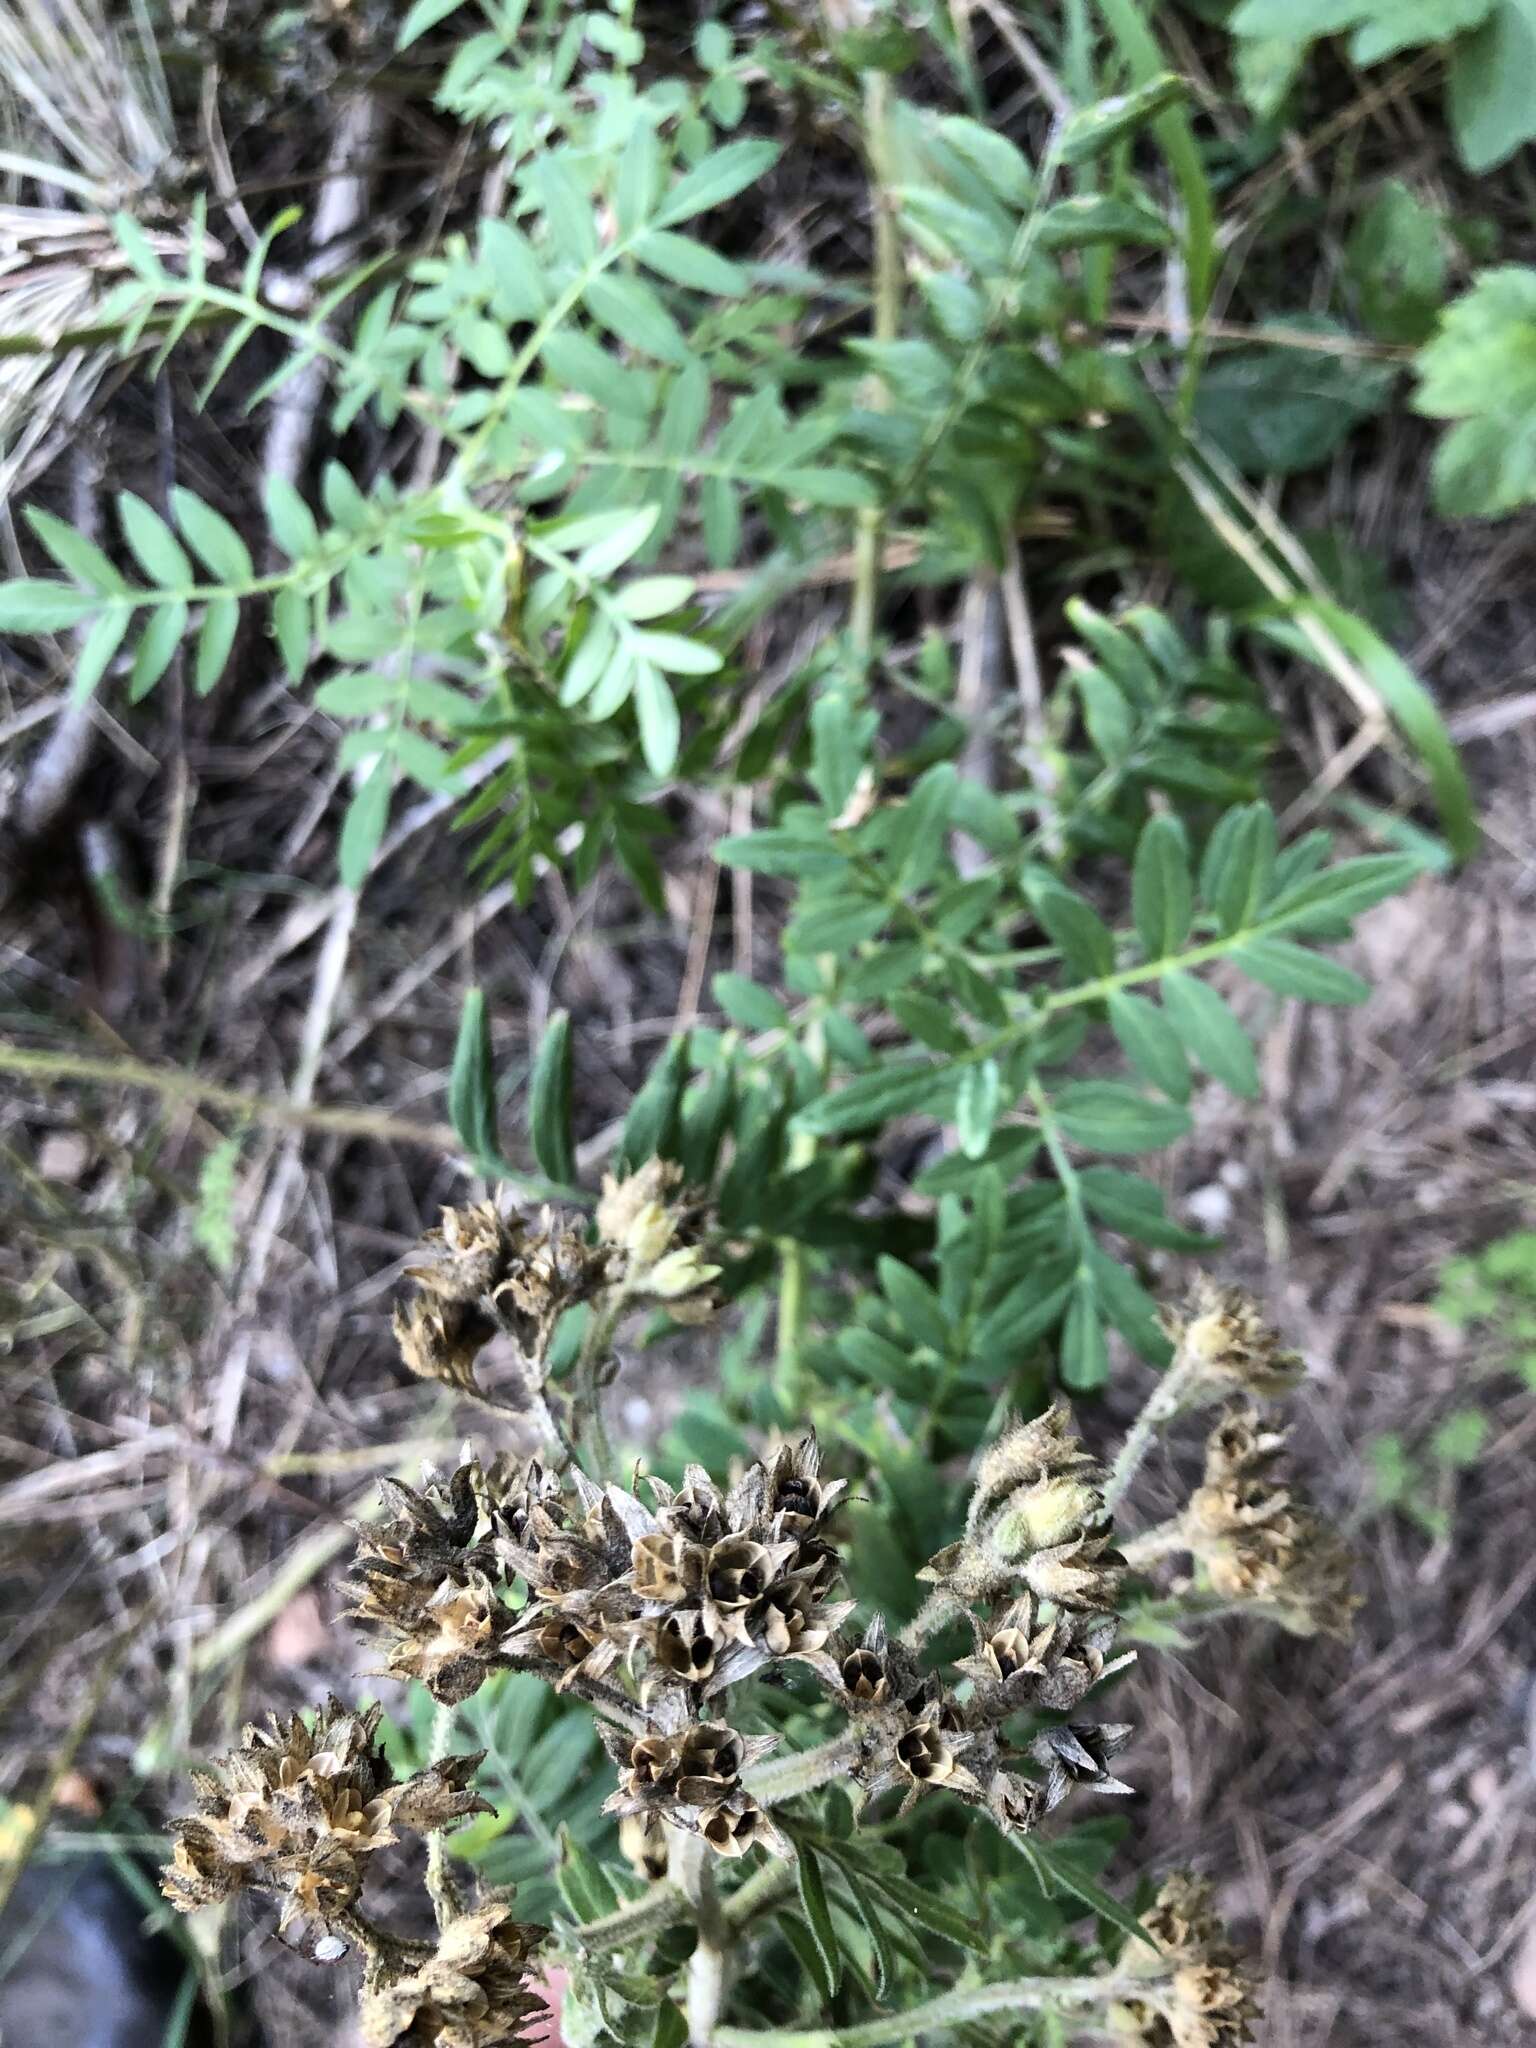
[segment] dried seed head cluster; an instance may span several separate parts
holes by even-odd
[[[1351,1590],[1352,1559],[1340,1537],[1318,1513],[1295,1499],[1277,1469],[1288,1432],[1266,1424],[1252,1403],[1234,1402],[1225,1409],[1207,1439],[1204,1482],[1194,1493],[1183,1521],[1188,1543],[1213,1591],[1227,1598],[1264,1608],[1292,1634],[1348,1637],[1360,1600]]]
[[[387,1945],[373,1951],[366,1970],[361,2011],[361,2035],[366,2048],[394,2048],[394,2044],[433,2044],[433,2048],[502,2048],[521,2039],[530,2020],[548,2016],[548,2005],[526,1986],[526,1975],[543,1933],[516,1923],[507,1901],[493,1901],[450,1918],[429,1951],[412,1953]]]
[[[546,1207],[535,1215],[505,1210],[495,1201],[444,1210],[440,1226],[425,1235],[417,1261],[405,1270],[417,1292],[395,1312],[394,1329],[403,1360],[413,1373],[474,1395],[481,1392],[475,1372],[480,1354],[497,1333],[507,1335],[538,1383],[555,1329],[565,1310],[585,1304],[663,1304],[677,1322],[705,1322],[717,1305],[708,1285],[720,1268],[705,1263],[698,1244],[703,1205],[683,1190],[681,1168],[655,1158],[623,1180],[605,1179],[594,1238],[583,1221]]]
[[[174,1906],[187,1913],[250,1888],[282,1898],[282,1926],[302,1915],[327,1926],[344,1919],[360,1892],[367,1856],[397,1840],[397,1826],[427,1834],[489,1807],[468,1786],[483,1753],[447,1758],[397,1784],[376,1736],[382,1710],[376,1705],[361,1713],[350,1712],[332,1696],[309,1725],[298,1716],[244,1729],[240,1747],[220,1761],[215,1772],[193,1773],[197,1812],[173,1824],[176,1843],[172,1863],[162,1872],[162,1890]]]
[[[530,1590],[511,1649],[516,1661],[544,1671],[560,1687],[594,1681],[620,1661],[645,1715],[642,1734],[605,1726],[604,1736],[621,1774],[610,1810],[696,1833],[722,1855],[735,1857],[757,1843],[785,1845],[741,1784],[741,1773],[764,1751],[763,1743],[739,1737],[715,1716],[713,1704],[728,1688],[774,1665],[799,1661],[835,1685],[837,1668],[827,1646],[852,1604],[829,1598],[839,1565],[822,1529],[845,1487],[820,1480],[818,1448],[811,1437],[754,1465],[726,1491],[700,1467],[689,1467],[680,1488],[654,1478],[644,1482],[649,1502],[613,1484],[601,1489],[576,1471],[563,1484],[535,1464],[495,1510],[496,1548],[504,1566]]]
[[[1113,2016],[1119,2036],[1144,2048],[1239,2048],[1251,2041],[1259,2013],[1252,1983],[1214,1910],[1210,1884],[1183,1874],[1168,1878],[1142,1922],[1162,1956],[1137,1942],[1126,1943],[1118,1968],[1149,1977],[1147,1998],[1132,1998],[1115,2008]]]
[[[1011,1740],[1004,1727],[1018,1715],[1073,1714],[1093,1687],[1128,1660],[1111,1658],[1117,1625],[1113,1609],[1122,1575],[1100,1489],[1098,1467],[1072,1432],[1066,1407],[1058,1405],[1032,1423],[1011,1423],[979,1463],[963,1538],[937,1555],[919,1575],[937,1589],[930,1606],[936,1621],[962,1615],[973,1633],[973,1650],[953,1667],[961,1688],[947,1687],[877,1621],[841,1663],[839,1677],[844,1707],[867,1732],[855,1775],[870,1794],[903,1784],[907,1804],[938,1785],[987,1810],[1003,1831],[1025,1831],[1080,1784],[1111,1794],[1129,1790],[1107,1767],[1130,1733],[1124,1725],[1069,1720]]]
[[[1239,1392],[1263,1398],[1277,1398],[1292,1392],[1306,1374],[1301,1355],[1284,1346],[1278,1332],[1266,1322],[1256,1303],[1239,1288],[1220,1286],[1204,1275],[1198,1277],[1182,1310],[1164,1317],[1178,1356],[1186,1397],[1193,1401],[1222,1399]]]
[[[377,1631],[386,1646],[385,1674],[400,1680],[419,1679],[439,1702],[456,1703],[469,1697],[500,1662],[515,1621],[494,1586],[497,1559],[488,1542],[477,1536],[482,1518],[474,1466],[465,1464],[444,1484],[430,1483],[420,1495],[394,1479],[380,1482],[385,1499],[397,1512],[388,1522],[358,1530],[352,1615]]]
[[[405,1271],[418,1293],[396,1312],[394,1328],[403,1360],[413,1373],[477,1394],[476,1365],[481,1350],[499,1332],[510,1336],[524,1361],[540,1365],[563,1311],[592,1300],[618,1278],[622,1262],[611,1246],[589,1243],[583,1224],[547,1208],[534,1217],[504,1213],[495,1201],[486,1201],[469,1207],[444,1209],[441,1225],[425,1236],[418,1261]]]

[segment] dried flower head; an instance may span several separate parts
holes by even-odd
[[[1049,1620],[1042,1619],[1041,1602],[1029,1593],[1000,1610],[985,1627],[971,1618],[977,1647],[971,1656],[958,1661],[955,1668],[972,1679],[974,1687],[971,1715],[997,1721],[1027,1706],[1062,1712],[1072,1710],[1109,1671],[1119,1669],[1128,1657],[1109,1662],[1118,1623],[1113,1614],[1054,1611]]]
[[[1252,1982],[1213,1908],[1210,1884],[1183,1874],[1168,1878],[1141,1923],[1156,1944],[1157,1954],[1139,1942],[1127,1942],[1117,1967],[1133,1975],[1145,1975],[1149,1980],[1147,1996],[1130,1998],[1112,2010],[1119,2036],[1144,2048],[1239,2048],[1251,2041],[1259,2013]]]
[[[619,1788],[606,1802],[605,1811],[646,1818],[699,1834],[722,1855],[735,1856],[759,1842],[781,1855],[789,1853],[788,1844],[742,1786],[741,1773],[775,1746],[774,1737],[744,1737],[722,1723],[690,1721],[669,1731],[656,1726],[637,1739],[606,1726],[599,1733],[620,1768]]]
[[[1053,1811],[1077,1785],[1102,1794],[1130,1795],[1134,1788],[1108,1771],[1108,1764],[1128,1742],[1134,1730],[1129,1724],[1062,1724],[1043,1728],[1030,1745],[1030,1754],[1047,1772],[1043,1788],[1045,1812]]]
[[[505,1277],[518,1241],[513,1227],[495,1202],[488,1200],[472,1206],[442,1209],[440,1226],[424,1235],[419,1262],[405,1269],[407,1278],[415,1282],[424,1292],[448,1302],[475,1303],[490,1295]]]
[[[475,1304],[434,1296],[420,1296],[394,1311],[393,1328],[403,1362],[416,1377],[436,1380],[463,1392],[479,1394],[476,1367],[480,1353],[496,1332],[496,1324]]]
[[[469,1697],[499,1663],[515,1622],[488,1575],[496,1562],[489,1541],[479,1538],[478,1468],[464,1463],[445,1484],[431,1481],[422,1494],[390,1478],[380,1482],[386,1500],[398,1511],[389,1522],[359,1529],[351,1592],[356,1602],[350,1614],[378,1631],[387,1646],[385,1672],[401,1680],[420,1679],[440,1702],[456,1703]]]
[[[401,1973],[377,1962],[369,1970],[362,2001],[362,2037],[367,2048],[392,2048],[396,2043],[432,2044],[432,2048],[496,2048],[519,2041],[532,2018],[547,2017],[547,2005],[526,1985],[526,1975],[544,1932],[515,1922],[510,1904],[495,1901],[455,1916],[441,1931],[432,1952]]]
[[[375,1738],[382,1710],[376,1705],[357,1715],[332,1696],[309,1726],[297,1715],[244,1729],[241,1746],[219,1762],[218,1773],[194,1773],[197,1813],[173,1824],[177,1848],[161,1879],[166,1898],[186,1912],[250,1888],[283,1896],[282,1926],[301,1914],[328,1923],[345,1913],[359,1894],[366,1855],[395,1841],[394,1823],[426,1833],[489,1806],[466,1787],[483,1753],[447,1759],[399,1784]]]
[[[1194,1493],[1184,1519],[1185,1534],[1212,1590],[1225,1598],[1262,1607],[1292,1634],[1348,1636],[1359,1600],[1351,1591],[1352,1558],[1341,1538],[1317,1512],[1295,1500],[1276,1470],[1286,1433],[1266,1427],[1251,1404],[1234,1403],[1222,1415],[1208,1437],[1204,1483]]]
[[[1290,1393],[1306,1374],[1301,1355],[1285,1347],[1277,1331],[1266,1323],[1255,1301],[1236,1287],[1222,1287],[1203,1274],[1196,1279],[1183,1310],[1165,1317],[1167,1329],[1187,1374],[1186,1393],[1191,1400],[1222,1398],[1237,1391],[1272,1399]]]

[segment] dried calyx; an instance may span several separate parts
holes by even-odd
[[[1025,1831],[1080,1784],[1110,1794],[1129,1790],[1107,1767],[1130,1733],[1123,1725],[1075,1721],[1014,1735],[1008,1726],[1016,1716],[1074,1712],[1092,1689],[1130,1659],[1112,1657],[1121,1569],[1100,1490],[1098,1467],[1071,1431],[1067,1409],[1059,1404],[1032,1423],[1011,1423],[979,1463],[963,1538],[937,1555],[919,1575],[937,1589],[919,1626],[925,1636],[948,1620],[963,1618],[973,1634],[973,1651],[955,1664],[951,1686],[923,1668],[907,1644],[890,1640],[879,1620],[840,1662],[840,1698],[864,1737],[853,1775],[871,1795],[902,1783],[907,1806],[935,1785],[985,1809],[1004,1832]]]
[[[469,1786],[483,1753],[447,1758],[398,1783],[376,1738],[381,1708],[353,1714],[332,1696],[310,1724],[297,1715],[244,1729],[241,1746],[220,1761],[213,1772],[193,1772],[197,1812],[173,1824],[176,1844],[172,1861],[162,1873],[162,1891],[177,1909],[189,1912],[249,1888],[282,1898],[281,1926],[302,1915],[326,1926],[345,1921],[362,1887],[366,1860],[373,1852],[398,1840],[396,1828],[431,1833],[473,1813],[492,1810]]]
[[[466,1463],[445,1484],[430,1482],[421,1494],[395,1480],[382,1481],[383,1495],[397,1513],[378,1527],[359,1529],[351,1593],[357,1603],[349,1612],[377,1632],[386,1647],[385,1674],[401,1680],[419,1679],[441,1703],[456,1703],[469,1697],[500,1662],[515,1621],[496,1591],[497,1559],[481,1530],[482,1518],[475,1466]]]

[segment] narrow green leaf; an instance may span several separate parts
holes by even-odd
[[[706,156],[674,185],[665,197],[656,217],[658,224],[669,227],[722,204],[766,174],[781,154],[776,143],[742,139],[725,145]]]
[[[76,702],[82,702],[93,694],[126,633],[133,614],[126,605],[114,605],[103,611],[93,623],[76,657],[71,684],[71,697]]]
[[[493,1057],[485,995],[482,989],[474,986],[465,992],[449,1083],[448,1108],[450,1121],[472,1159],[489,1160],[499,1156],[498,1124]]]
[[[1307,598],[1296,609],[1313,614],[1364,672],[1398,729],[1417,755],[1430,784],[1446,838],[1459,859],[1466,860],[1476,851],[1480,836],[1472,797],[1459,754],[1432,696],[1402,658],[1359,615],[1325,599]],[[1318,656],[1307,641],[1293,643],[1315,662]]]
[[[829,2000],[835,1996],[842,1979],[843,1961],[827,1899],[826,1889],[819,1862],[810,1846],[802,1841],[797,1846],[796,1870],[800,1902],[823,1967],[826,1994]]]
[[[341,830],[339,848],[339,870],[343,885],[359,891],[366,882],[386,824],[393,785],[394,765],[391,757],[385,754],[377,760],[350,800]]]
[[[123,592],[127,587],[125,581],[105,553],[94,543],[65,522],[40,507],[28,506],[25,511],[27,522],[55,562],[72,579],[100,593]]]
[[[707,245],[667,231],[655,231],[638,242],[634,252],[642,263],[673,283],[729,298],[745,297],[751,289],[751,276],[742,266],[726,259]]]
[[[1115,965],[1114,937],[1086,900],[1053,879],[1031,879],[1026,885],[1031,905],[1044,931],[1061,952],[1072,981],[1087,982],[1111,973]]]
[[[429,29],[446,18],[462,4],[462,0],[414,0],[397,32],[397,48],[405,50]]]
[[[138,644],[129,677],[128,690],[130,701],[137,702],[161,679],[186,634],[189,620],[189,608],[185,600],[179,598],[154,607]]]
[[[1231,956],[1235,964],[1248,975],[1281,994],[1317,1002],[1337,1004],[1358,1004],[1370,997],[1370,985],[1343,965],[1283,938],[1263,938],[1238,947]]]
[[[639,654],[665,672],[689,675],[713,674],[722,667],[722,657],[714,648],[680,634],[641,630],[633,634],[632,643]]]
[[[1087,1081],[1069,1084],[1056,1095],[1052,1106],[1065,1134],[1073,1143],[1089,1149],[1115,1153],[1136,1153],[1159,1149],[1186,1135],[1192,1126],[1189,1115],[1181,1106],[1153,1101],[1125,1084],[1105,1081]]]
[[[1080,1273],[1067,1311],[1060,1342],[1060,1370],[1063,1385],[1076,1392],[1090,1392],[1102,1386],[1108,1378],[1108,1349],[1096,1293],[1090,1277]]]
[[[554,1182],[573,1187],[577,1176],[571,1121],[572,1099],[572,1054],[569,1013],[561,1010],[550,1017],[533,1064],[528,1085],[528,1126],[532,1153],[541,1170]]]
[[[308,597],[296,586],[290,585],[277,590],[272,603],[272,629],[289,681],[299,682],[307,672],[311,639],[311,609]]]
[[[626,1172],[632,1172],[653,1157],[677,1158],[682,1097],[688,1074],[690,1037],[687,1032],[673,1038],[634,1099],[626,1118],[618,1149],[619,1166]]]
[[[189,490],[178,486],[171,493],[172,505],[182,533],[215,578],[228,584],[242,585],[252,580],[254,573],[252,561],[244,540],[230,523]]]
[[[1183,80],[1169,71],[1148,78],[1133,90],[1092,104],[1070,115],[1057,146],[1061,161],[1070,167],[1101,155],[1141,126],[1148,125],[1187,97],[1188,89]]]
[[[234,596],[220,595],[208,600],[198,637],[194,666],[194,689],[200,696],[208,693],[224,672],[239,624],[239,602]]]
[[[1159,814],[1149,819],[1138,840],[1133,867],[1132,892],[1134,922],[1148,960],[1157,960],[1178,953],[1189,933],[1194,903],[1187,839],[1182,824],[1171,815]]]
[[[308,505],[293,485],[285,478],[275,474],[266,479],[265,502],[269,529],[275,542],[291,560],[303,559],[318,551],[320,540],[318,525]]]
[[[951,1107],[956,1081],[953,1068],[925,1063],[883,1066],[858,1077],[838,1092],[822,1097],[798,1112],[793,1127],[814,1136],[830,1136],[879,1124],[907,1114],[941,1114]]]
[[[83,591],[71,585],[40,579],[20,579],[0,584],[0,631],[22,634],[52,633],[76,624],[101,607],[101,596],[95,591]]]
[[[739,974],[723,971],[712,976],[712,987],[717,1003],[734,1021],[753,1031],[779,1030],[788,1027],[788,1014],[783,1005],[771,991]]]
[[[1190,1070],[1178,1030],[1151,1000],[1129,991],[1117,990],[1108,996],[1107,1009],[1110,1026],[1123,1051],[1140,1074],[1176,1102],[1187,1102],[1192,1086]]]
[[[675,699],[661,672],[647,660],[635,664],[633,675],[633,693],[645,761],[652,774],[661,777],[669,775],[676,765],[680,736],[680,719]]]
[[[116,497],[119,519],[125,540],[147,577],[159,588],[170,590],[188,590],[196,583],[191,563],[169,526],[147,502],[132,492],[122,491]]]
[[[961,1149],[969,1158],[980,1159],[985,1155],[991,1138],[1001,1101],[1001,1076],[997,1061],[989,1057],[963,1071],[956,1096],[955,1119]]]
[[[1157,1944],[1138,1919],[1119,1901],[1073,1864],[1060,1845],[1046,1843],[1040,1836],[1016,1834],[1007,1838],[1032,1866],[1042,1890],[1049,1898],[1063,1890],[1128,1938],[1140,1942],[1157,1954]]]
[[[1251,1099],[1260,1094],[1260,1078],[1252,1042],[1217,990],[1183,971],[1169,970],[1162,976],[1160,986],[1167,1015],[1188,1051],[1208,1072],[1236,1094]]]

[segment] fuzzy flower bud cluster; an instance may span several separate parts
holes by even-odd
[[[1131,1732],[1126,1726],[1081,1720],[1043,1721],[1045,1714],[1073,1716],[1091,1690],[1127,1660],[1112,1655],[1117,1623],[1113,1610],[1121,1575],[1093,1460],[1072,1433],[1066,1408],[1058,1405],[1033,1422],[1009,1425],[979,1463],[963,1538],[939,1553],[919,1575],[937,1588],[931,1605],[938,1620],[962,1616],[972,1633],[973,1650],[956,1664],[948,1687],[877,1620],[840,1663],[840,1697],[860,1736],[860,1758],[852,1774],[870,1796],[901,1785],[907,1806],[931,1788],[942,1787],[988,1812],[1003,1831],[1025,1831],[1080,1784],[1110,1794],[1129,1790],[1108,1768]]]
[[[197,1812],[173,1824],[176,1843],[172,1861],[162,1872],[162,1891],[177,1909],[187,1913],[250,1889],[282,1899],[281,1927],[302,1916],[327,1927],[345,1919],[362,1889],[367,1859],[398,1840],[397,1828],[429,1833],[489,1807],[469,1786],[483,1753],[450,1757],[397,1783],[376,1736],[382,1710],[376,1705],[354,1714],[332,1696],[308,1725],[299,1715],[244,1729],[240,1746],[210,1770],[192,1773]]]

